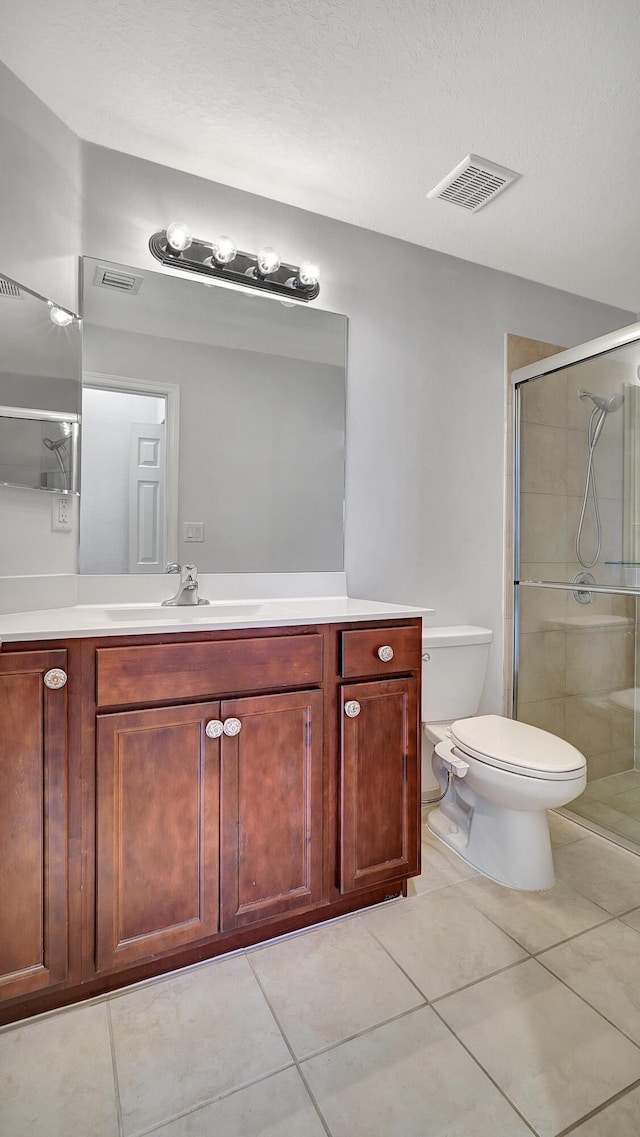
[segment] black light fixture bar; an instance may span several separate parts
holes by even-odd
[[[185,271],[191,271],[205,276],[301,301],[308,302],[317,298],[320,288],[317,278],[308,283],[301,281],[301,267],[281,262],[273,272],[260,272],[258,256],[237,250],[227,263],[216,261],[214,254],[214,244],[195,238],[190,238],[186,248],[176,249],[169,243],[166,229],[153,233],[148,244],[154,257],[166,266]]]

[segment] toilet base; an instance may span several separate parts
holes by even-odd
[[[438,807],[428,813],[427,826],[432,833],[462,858],[466,863],[497,883],[516,890],[527,891],[546,891],[555,885],[555,876],[546,811],[523,811],[501,808],[492,810],[490,804],[479,801],[477,807],[469,809],[459,802],[454,803],[448,808]]]

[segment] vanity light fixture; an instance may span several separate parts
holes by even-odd
[[[240,251],[230,236],[219,236],[212,243],[195,238],[184,222],[173,222],[165,229],[152,234],[149,243],[150,251],[163,265],[216,278],[245,287],[255,288],[306,302],[318,297],[320,271],[318,265],[310,261],[304,261],[299,267],[282,262],[279,253],[271,247],[264,247],[256,255]]]
[[[73,314],[66,310],[55,305],[51,302],[49,302],[49,316],[52,323],[59,327],[67,327],[73,322],[74,318]]]

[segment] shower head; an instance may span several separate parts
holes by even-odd
[[[52,440],[48,438],[43,438],[43,443],[45,447],[51,451],[57,451],[66,445],[68,439],[64,438],[56,440]]]
[[[606,398],[591,393],[583,389],[579,389],[578,393],[580,400],[591,399],[597,409],[605,412],[605,414],[614,412],[620,409],[624,401],[624,396],[619,394]]]

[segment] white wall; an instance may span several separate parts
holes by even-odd
[[[0,63],[0,272],[77,312],[77,256],[80,249],[81,197],[81,145],[78,138],[4,66]],[[74,573],[77,568],[77,523],[72,532],[51,532],[51,496],[43,492],[0,488],[0,574]],[[4,402],[0,385],[0,405]]]
[[[74,311],[78,310],[78,281],[77,258],[80,246],[81,200],[81,143],[75,134],[10,71],[0,62],[0,199],[2,206],[0,213],[0,271],[33,290]]]
[[[240,248],[255,249],[266,243],[277,247],[285,260],[318,259],[324,272],[319,304],[349,316],[346,566],[351,594],[436,607],[436,622],[476,622],[495,628],[497,638],[486,689],[485,708],[500,709],[502,690],[501,662],[504,387],[504,332],[573,345],[632,321],[632,314],[606,306],[115,152],[88,144],[84,146],[85,189],[84,250],[90,256],[159,269],[148,250],[149,235],[176,218],[186,220],[201,237],[230,232]]]

